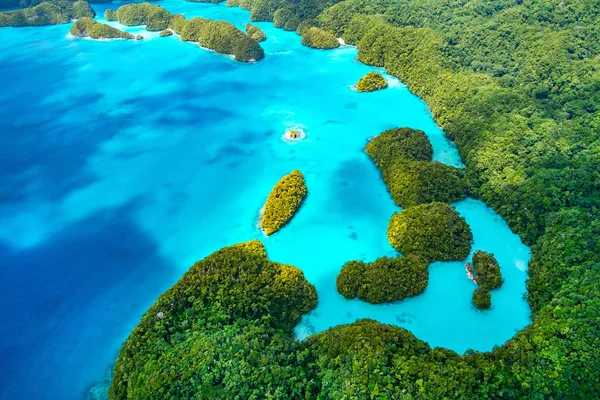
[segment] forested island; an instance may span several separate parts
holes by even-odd
[[[269,195],[264,206],[261,218],[260,225],[264,232],[268,236],[274,234],[289,222],[300,208],[306,197],[308,191],[302,173],[299,171],[295,170],[280,179],[276,184]]]
[[[600,287],[600,184],[597,128],[600,108],[600,42],[590,39],[600,36],[599,9],[594,2],[579,0],[556,2],[540,0],[489,2],[483,0],[450,2],[417,0],[373,1],[369,0],[323,1],[228,0],[226,4],[250,9],[252,21],[273,21],[277,12],[278,25],[290,30],[295,24],[305,43],[313,45],[323,38],[324,47],[334,47],[332,37],[357,46],[359,61],[384,68],[426,101],[438,123],[455,142],[466,165],[465,172],[454,171],[472,196],[482,199],[497,211],[533,250],[526,296],[532,311],[532,323],[506,343],[490,352],[459,355],[449,350],[430,347],[405,330],[367,320],[331,329],[298,343],[291,338],[291,319],[281,319],[277,310],[269,318],[270,291],[260,298],[251,297],[264,290],[261,281],[245,293],[253,302],[254,313],[230,314],[229,308],[247,310],[246,297],[203,304],[227,308],[227,312],[198,315],[208,321],[196,338],[190,339],[193,312],[187,312],[197,300],[189,290],[174,298],[185,278],[163,297],[181,318],[157,320],[161,307],[153,306],[125,344],[118,361],[110,398],[179,398],[191,395],[228,398],[271,395],[276,398],[505,398],[572,399],[596,398],[600,390]],[[426,150],[416,155],[402,154],[401,146],[389,162],[375,160],[385,177],[395,175],[414,162],[432,162]],[[463,196],[462,192],[440,199],[435,191],[423,200],[411,194],[412,188],[394,188],[394,180],[385,180],[397,203],[427,208],[432,200],[445,202]],[[484,289],[475,295],[483,305],[490,300]],[[315,305],[303,299],[304,309],[292,308],[297,314]],[[463,257],[468,239],[465,234],[460,253],[451,257]],[[179,372],[167,378],[167,364]],[[280,324],[286,327],[283,331],[264,331]],[[153,348],[172,355],[158,358]],[[451,174],[440,169],[425,174]]]
[[[380,90],[386,88],[388,84],[384,77],[380,73],[373,71],[371,71],[361,78],[359,80],[356,85],[357,91],[362,92],[370,92]]]

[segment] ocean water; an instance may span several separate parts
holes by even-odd
[[[472,227],[475,239],[474,248],[494,252],[500,263],[506,283],[492,294],[493,309],[481,313],[470,303],[474,284],[467,278],[463,262],[431,264],[429,285],[422,295],[398,303],[374,306],[358,300],[348,301],[335,291],[335,279],[344,262],[355,259],[369,260],[396,254],[385,239],[389,218],[397,210],[376,168],[363,151],[369,138],[388,128],[408,126],[426,131],[434,147],[434,158],[451,165],[462,166],[456,150],[433,121],[425,104],[389,75],[390,88],[376,93],[357,93],[351,86],[372,68],[358,63],[352,46],[324,52],[303,47],[297,34],[276,29],[268,22],[259,25],[267,34],[265,60],[248,66],[174,37],[160,38],[137,27],[126,30],[146,36],[144,41],[99,41],[68,38],[69,25],[0,30],[0,208],[0,313],[0,399],[78,399],[110,370],[122,342],[157,296],[174,284],[193,262],[224,246],[253,239],[264,241],[271,259],[300,267],[317,289],[320,304],[295,327],[298,338],[364,317],[405,327],[432,346],[443,346],[462,353],[469,348],[484,351],[501,344],[530,322],[528,306],[523,299],[529,251],[498,215],[479,201],[468,199],[454,205]],[[258,213],[275,182],[295,168],[304,172],[309,191],[308,198],[289,226],[267,239],[257,227]],[[221,5],[164,0],[161,4],[172,12],[229,21],[243,28],[250,13]],[[287,128],[304,128],[308,136],[300,142],[286,143],[281,137]],[[115,5],[95,6],[101,20],[104,9]]]

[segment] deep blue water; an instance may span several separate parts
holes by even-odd
[[[473,229],[476,248],[496,253],[506,283],[492,294],[493,309],[480,313],[470,303],[474,285],[466,276],[463,262],[431,264],[429,285],[422,295],[399,303],[376,306],[344,299],[335,290],[335,279],[344,261],[396,254],[385,239],[389,217],[397,210],[377,171],[363,151],[368,139],[386,129],[404,125],[426,131],[434,147],[434,159],[453,165],[462,166],[456,150],[432,120],[425,104],[389,75],[390,89],[368,94],[354,92],[351,85],[372,68],[358,63],[354,47],[323,51],[302,47],[298,35],[260,23],[268,36],[265,60],[253,65],[242,64],[173,37],[161,38],[138,27],[126,30],[146,35],[145,41],[98,41],[68,38],[69,25],[0,30],[0,233],[0,313],[0,399],[77,399],[110,369],[121,344],[147,307],[179,278],[193,262],[226,245],[257,238],[264,242],[272,260],[297,265],[317,288],[320,304],[295,328],[298,338],[341,324],[368,317],[405,327],[433,346],[444,346],[462,353],[469,348],[485,351],[504,342],[529,322],[529,310],[523,298],[529,251],[490,208],[472,199],[454,204]],[[257,216],[273,184],[293,168],[304,172],[310,196],[289,226],[268,239],[256,228]],[[218,5],[166,0],[160,4],[171,11],[229,21],[243,28],[249,13]],[[290,144],[280,139],[286,128],[303,127],[309,135],[301,142]],[[96,6],[100,17],[104,11],[109,6]]]

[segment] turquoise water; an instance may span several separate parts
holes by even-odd
[[[3,287],[0,299],[0,399],[77,399],[110,369],[121,344],[147,307],[197,260],[226,245],[257,238],[264,242],[272,260],[297,265],[317,288],[320,304],[295,328],[298,338],[365,317],[405,327],[433,346],[444,346],[462,353],[469,348],[485,351],[504,342],[531,320],[524,296],[529,250],[498,216],[479,201],[467,200],[454,204],[474,230],[475,248],[494,252],[501,265],[506,284],[492,294],[493,309],[480,313],[470,303],[474,284],[468,279],[462,262],[431,264],[429,285],[423,295],[394,304],[373,306],[360,301],[347,301],[335,291],[335,278],[344,262],[353,259],[373,260],[380,256],[395,254],[386,239],[387,222],[396,208],[377,171],[363,151],[368,139],[386,129],[404,125],[426,131],[434,147],[434,159],[453,165],[462,166],[456,150],[435,124],[424,103],[389,75],[390,89],[362,95],[352,90],[352,85],[371,68],[356,62],[356,49],[349,46],[327,52],[302,47],[298,35],[260,23],[268,36],[265,61],[249,66],[172,37],[158,38],[156,33],[144,33],[145,41],[98,41],[68,38],[69,25],[0,30],[0,160],[0,276]],[[304,172],[310,195],[290,225],[268,239],[256,227],[258,214],[273,184],[293,168]],[[249,13],[216,5],[166,0],[160,4],[175,13],[227,20],[243,28]],[[302,142],[286,143],[281,138],[286,128],[303,127],[308,135]],[[101,16],[106,5],[95,7]],[[131,32],[145,32],[139,28],[127,28]]]

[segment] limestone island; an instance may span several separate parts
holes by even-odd
[[[491,307],[491,297],[490,290],[498,288],[503,284],[503,280],[498,262],[492,254],[479,250],[473,254],[473,266],[475,274],[475,281],[480,287],[473,292],[473,302],[478,309],[487,309]]]
[[[268,236],[275,233],[288,223],[299,209],[307,195],[307,188],[301,171],[294,170],[289,174],[284,176],[273,188],[266,201],[260,225],[266,235]]]
[[[433,202],[440,202],[449,203],[461,200],[467,196],[469,187],[465,182],[463,170],[437,162],[430,162],[433,150],[424,132],[407,128],[398,128],[383,132],[368,143],[365,150],[381,171],[383,178],[394,201],[399,206],[405,208]]]
[[[160,37],[166,37],[171,36],[173,35],[173,31],[169,29],[162,30],[159,34]]]
[[[85,18],[94,18],[96,14],[87,1],[82,0],[71,2],[56,0],[44,2],[25,8],[12,11],[0,12],[0,27],[14,27],[37,26],[52,25],[68,23],[74,19]]]
[[[336,48],[340,46],[340,44],[335,36],[331,33],[316,27],[311,27],[305,31],[302,37],[302,44],[312,48],[321,49],[331,49]]]
[[[379,90],[387,88],[388,84],[384,77],[378,72],[373,71],[368,73],[357,82],[356,87],[357,91],[362,92],[370,92]]]
[[[245,27],[248,36],[249,36],[256,41],[259,42],[265,41],[267,37],[265,33],[257,26],[247,23]]]
[[[302,316],[317,305],[317,295],[314,286],[307,281],[302,271],[293,266],[270,261],[262,243],[256,240],[224,248],[195,263],[187,272],[148,309],[122,346],[115,367],[108,398],[112,400],[123,399],[185,399],[194,397],[208,399],[259,398],[258,392],[267,386],[272,374],[260,374],[263,379],[238,379],[234,372],[235,386],[229,387],[209,378],[212,372],[223,373],[217,379],[226,381],[225,374],[246,363],[267,368],[266,360],[282,359],[286,366],[291,365],[289,353],[299,347],[292,331]],[[254,396],[237,396],[241,393],[258,393]],[[174,365],[181,369],[174,373]],[[296,374],[297,369],[292,369],[290,374]],[[286,374],[291,380],[295,375]]]
[[[71,35],[75,37],[87,37],[95,39],[123,38],[126,39],[134,39],[133,35],[129,33],[121,31],[118,29],[106,24],[100,23],[90,18],[84,17],[86,18],[81,18],[75,21],[70,30]]]
[[[256,62],[264,57],[264,51],[257,41],[227,21],[216,21],[203,18],[194,18],[187,20],[182,14],[172,14],[158,5],[153,5],[145,3],[123,5],[116,10],[107,10],[104,15],[115,19],[124,25],[131,26],[145,25],[147,30],[163,32],[167,29],[178,34],[185,41],[196,42],[202,47],[207,48],[219,53],[233,55],[235,60],[243,62]]]
[[[287,142],[294,142],[299,141],[303,139],[307,136],[305,131],[303,129],[299,128],[296,128],[292,129],[287,129],[282,137],[283,140]]]
[[[391,245],[404,255],[419,254],[426,258],[429,262],[438,261],[451,261],[464,260],[470,252],[473,238],[470,227],[452,206],[444,203],[435,202],[408,208],[396,213],[391,217],[388,229],[388,239]]]
[[[382,257],[371,263],[367,263],[360,261],[350,261],[345,264],[337,278],[336,285],[338,292],[348,299],[356,297],[364,301],[374,304],[397,301],[420,294],[426,288],[428,281],[428,263],[425,258],[418,255],[407,255],[409,256],[396,258]]]

